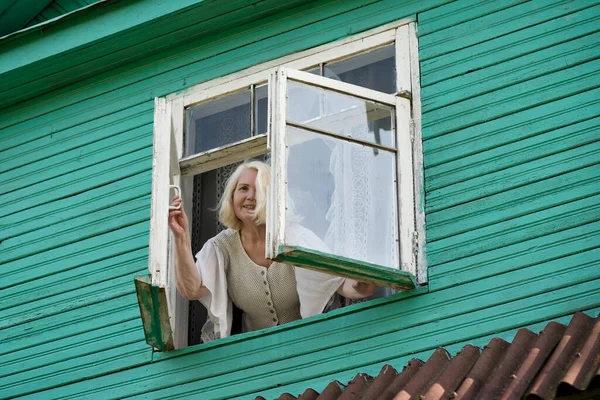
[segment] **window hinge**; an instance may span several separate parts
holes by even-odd
[[[415,124],[414,119],[411,118],[410,120],[409,127],[410,137],[411,143],[414,143],[415,135]]]
[[[398,92],[397,91],[396,96],[406,99],[407,99],[410,101],[412,101],[412,92],[409,90],[402,90]]]
[[[418,255],[419,249],[418,233],[417,231],[413,231],[412,238],[412,243],[413,253],[416,257]]]

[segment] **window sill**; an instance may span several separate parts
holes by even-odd
[[[376,299],[356,304],[338,309],[322,314],[288,323],[283,325],[265,329],[236,335],[225,338],[180,349],[164,353],[162,352],[153,352],[152,362],[155,362],[181,356],[238,343],[252,339],[276,334],[303,326],[323,322],[330,319],[337,318],[350,314],[376,307],[402,299],[414,297],[429,293],[429,286],[421,286],[414,289],[402,292],[383,298]]]

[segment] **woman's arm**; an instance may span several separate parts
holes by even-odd
[[[191,238],[189,232],[189,225],[187,217],[182,208],[178,210],[170,210],[169,215],[169,225],[174,236],[175,252],[175,277],[177,288],[184,297],[190,300],[198,299],[208,294],[208,289],[202,284],[202,280],[194,261],[191,248]],[[182,201],[180,197],[176,196],[171,205],[176,206],[180,205]]]
[[[308,248],[324,252],[329,254],[330,251],[325,244],[314,232],[299,224],[295,224],[290,226],[286,232],[286,235],[293,237],[292,242],[297,243],[302,247]],[[346,278],[337,290],[337,293],[347,298],[354,299],[360,299],[372,295],[378,287],[375,284],[362,282]]]
[[[354,280],[346,278],[343,284],[338,288],[337,293],[347,298],[354,299],[361,299],[368,296],[372,295],[375,291],[377,287],[374,283],[361,282]]]

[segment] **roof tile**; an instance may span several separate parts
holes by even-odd
[[[553,398],[557,392],[558,386],[561,382],[568,368],[576,357],[576,355],[591,331],[593,319],[582,313],[577,313],[574,316],[555,349],[542,368],[536,380],[534,381],[528,394],[528,398],[541,398],[545,400]]]
[[[508,348],[502,359],[497,361],[497,366],[491,376],[482,388],[482,393],[486,393],[491,398],[497,399],[501,397],[508,385],[517,377],[515,373],[533,346],[538,336],[529,330],[521,328],[518,332],[513,341]]]
[[[437,400],[450,398],[456,396],[455,390],[461,382],[465,379],[466,375],[474,365],[479,357],[481,351],[475,346],[467,345],[452,359],[451,363],[424,395],[424,399],[429,400]]]
[[[530,350],[528,354],[515,374],[515,378],[511,381],[504,394],[501,400],[516,400],[521,398],[538,372],[550,353],[555,347],[564,333],[566,326],[552,321],[538,336],[535,344]]]
[[[438,348],[434,353],[406,385],[403,390],[398,393],[392,400],[407,400],[415,398],[419,399],[435,381],[450,363],[450,354],[444,348]]]
[[[509,343],[499,338],[494,338],[488,345],[484,347],[483,352],[474,366],[468,374],[466,379],[458,387],[456,399],[465,400],[474,400],[478,399],[478,394],[488,378],[492,373],[496,366],[497,360],[502,359],[509,346]]]
[[[333,400],[338,399],[340,395],[341,397],[343,385],[339,382],[337,381],[333,381],[328,385],[318,398],[318,400]]]
[[[511,344],[499,338],[494,338],[481,351],[478,347],[467,345],[453,358],[444,348],[438,348],[426,362],[416,359],[411,360],[400,373],[391,365],[385,365],[377,377],[373,378],[365,374],[359,374],[346,386],[336,381],[331,382],[320,395],[314,390],[309,388],[298,398],[288,393],[281,395],[278,400],[298,399],[305,400],[417,400],[443,400],[450,399],[461,400],[482,399],[497,400],[538,399],[547,400],[581,391],[590,391],[600,389],[600,317],[593,318],[583,313],[575,313],[568,327],[556,322],[550,322],[541,333],[536,334],[527,329],[520,329]]]
[[[309,388],[297,399],[300,400],[315,400],[318,398],[319,394],[319,393],[314,390],[310,388]]]
[[[348,385],[343,392],[338,398],[338,400],[357,400],[362,399],[363,392],[367,392],[366,391],[372,378],[368,375],[364,374],[358,374]]]
[[[392,400],[396,394],[400,392],[412,378],[416,375],[420,368],[424,365],[423,361],[416,359],[410,361],[400,374],[395,378],[390,387],[386,390],[381,398],[383,400]]]
[[[384,393],[386,389],[390,388],[396,378],[398,373],[393,367],[389,365],[385,365],[379,374],[374,380],[371,384],[368,389],[363,396],[363,400],[377,400],[381,399],[385,397]],[[392,392],[388,395],[388,399],[393,398],[394,393],[398,393],[397,392]]]

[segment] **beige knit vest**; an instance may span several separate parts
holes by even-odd
[[[214,240],[223,253],[227,278],[228,294],[234,304],[244,312],[242,327],[244,332],[262,329],[300,319],[300,304],[296,286],[294,267],[286,264],[274,262],[267,269],[253,262],[245,251],[240,239],[239,231],[232,235],[217,235]]]

